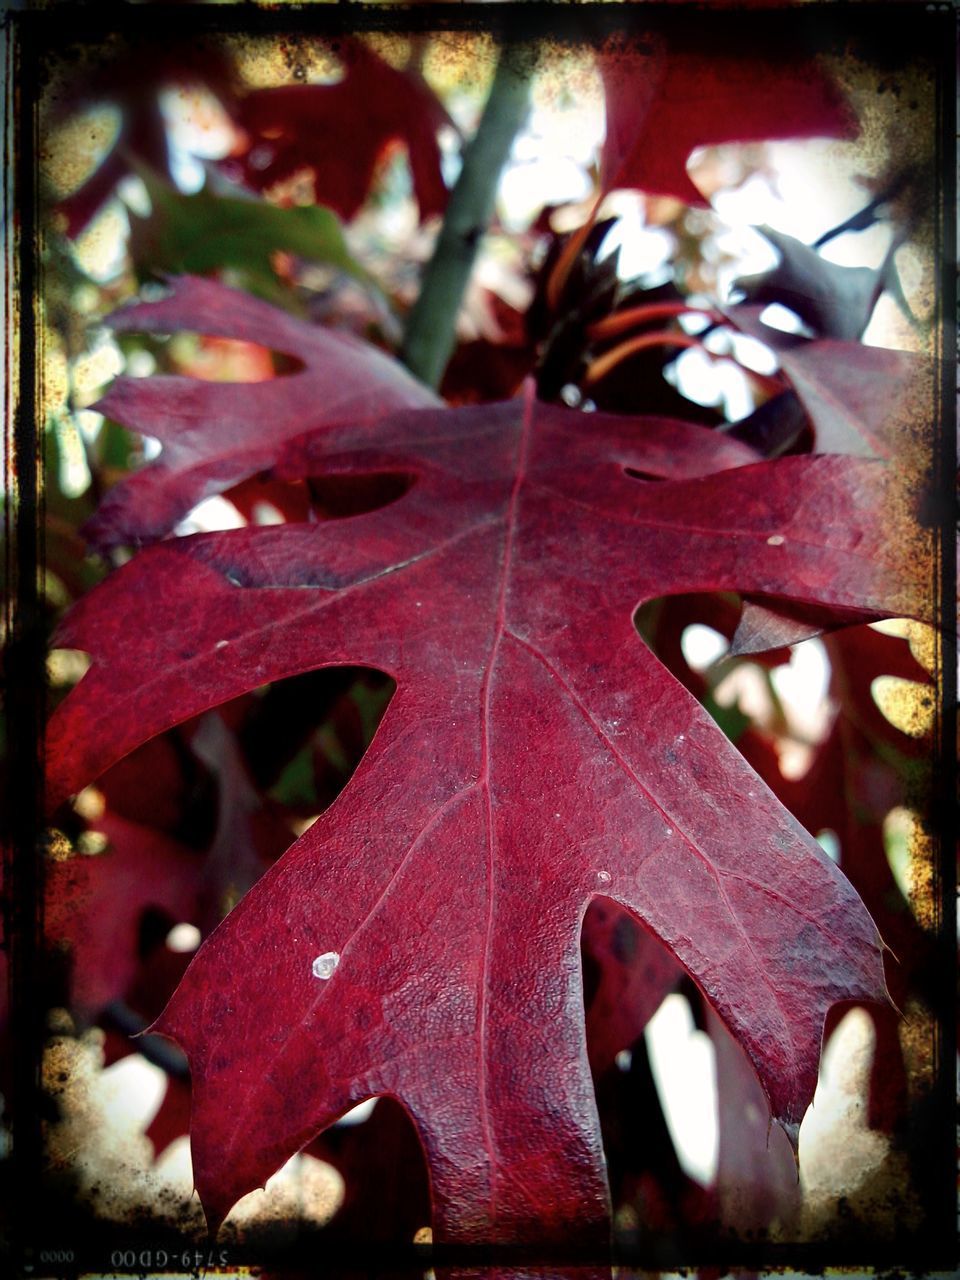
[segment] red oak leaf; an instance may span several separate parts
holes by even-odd
[[[377,1094],[397,1098],[415,1121],[430,1166],[435,1240],[605,1246],[608,1195],[583,1025],[579,931],[591,900],[608,896],[663,942],[700,987],[750,1057],[776,1116],[794,1132],[814,1089],[824,1017],[835,1001],[884,999],[880,940],[869,916],[840,872],[751,770],[698,703],[641,642],[632,619],[638,604],[674,592],[734,591],[877,616],[911,610],[910,564],[885,546],[887,467],[877,460],[796,456],[757,464],[750,449],[696,426],[655,418],[620,419],[525,400],[465,409],[407,411],[370,425],[329,427],[288,443],[275,469],[281,475],[405,473],[413,484],[397,501],[345,521],[253,528],[181,539],[145,550],[73,609],[57,642],[91,652],[91,668],[51,721],[48,755],[53,800],[69,794],[152,734],[266,682],[323,666],[359,664],[388,672],[398,687],[371,746],[344,792],[260,881],[203,946],[156,1027],[188,1052],[194,1084],[192,1140],[196,1183],[211,1222],[353,1104]],[[259,307],[261,341],[283,346]]]
[[[207,334],[253,342],[302,361],[302,369],[261,383],[219,383],[172,375],[149,378],[119,377],[96,407],[121,425],[159,439],[163,447],[159,458],[112,489],[83,531],[97,547],[162,538],[199,500],[224,491],[270,466],[282,441],[317,426],[372,421],[396,409],[436,405],[441,402],[398,364],[353,336],[307,326],[255,299],[201,278],[187,276],[174,280],[169,298],[126,307],[109,318],[116,331],[168,332],[192,328]]]
[[[601,163],[603,188],[635,187],[656,195],[672,196],[692,205],[708,204],[686,173],[686,162],[694,147],[725,143],[814,136],[853,137],[857,131],[853,115],[836,86],[812,58],[799,57],[796,48],[766,48],[759,57],[744,58],[742,44],[734,47],[729,36],[715,30],[708,40],[685,22],[682,35],[644,37],[644,43],[610,43],[599,56],[607,109],[607,128]]]
[[[312,176],[315,199],[350,220],[366,201],[377,164],[392,144],[401,143],[407,148],[415,193],[422,218],[443,212],[448,195],[442,176],[437,131],[450,120],[440,102],[417,72],[396,70],[358,39],[345,39],[338,50],[344,66],[343,79],[331,84],[296,85],[256,90],[241,100],[236,115],[237,121],[249,138],[242,154],[225,162],[227,172],[239,171],[244,184],[260,192],[305,170]]]

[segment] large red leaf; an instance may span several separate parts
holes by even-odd
[[[872,698],[871,685],[879,676],[892,676],[930,687],[931,677],[912,655],[907,642],[865,627],[845,628],[826,640],[831,667],[830,695],[838,710],[828,735],[815,752],[811,766],[799,779],[782,775],[773,740],[754,727],[737,738],[738,748],[794,815],[813,833],[828,829],[839,838],[839,864],[862,898],[886,942],[885,967],[889,991],[896,1006],[905,1010],[914,999],[927,1000],[934,948],[896,883],[885,849],[884,820],[893,807],[920,802],[923,788],[917,784],[917,766],[929,757],[929,745],[906,734],[887,721]],[[877,1039],[871,1064],[868,1122],[872,1127],[889,1130],[902,1123],[908,1103],[906,1076],[895,1007],[870,1005]],[[721,1108],[726,1104],[721,1086]]]
[[[607,109],[607,127],[601,162],[603,188],[636,187],[652,194],[672,196],[696,206],[708,203],[687,176],[686,162],[694,147],[724,143],[813,136],[854,136],[856,121],[836,86],[813,59],[799,56],[795,48],[767,48],[760,56],[744,58],[742,43],[735,46],[721,34],[706,39],[687,23],[678,36],[645,36],[643,43],[610,43],[599,56]]]
[[[260,192],[305,170],[313,182],[315,199],[349,220],[359,211],[369,193],[376,166],[393,143],[403,143],[407,148],[414,189],[422,218],[443,212],[448,194],[442,176],[437,132],[450,118],[418,72],[395,70],[361,41],[349,37],[341,42],[338,52],[343,61],[344,77],[333,84],[295,85],[255,90],[240,101],[236,119],[249,136],[241,154],[225,163],[227,170],[239,169],[244,183]]]
[[[399,501],[349,520],[248,529],[182,539],[145,550],[72,610],[58,642],[90,651],[92,666],[50,724],[50,789],[56,799],[70,793],[153,733],[265,682],[326,665],[361,664],[388,672],[399,686],[373,743],[344,793],[258,883],[201,949],[157,1027],[188,1052],[194,1081],[193,1144],[196,1183],[212,1223],[349,1106],[371,1095],[395,1096],[415,1119],[431,1169],[435,1239],[603,1243],[607,1208],[602,1152],[585,1045],[579,950],[581,921],[592,898],[611,897],[662,940],[694,978],[751,1058],[776,1116],[794,1132],[814,1089],[824,1015],[836,1000],[884,998],[879,935],[845,878],[744,762],[699,704],[641,642],[631,618],[639,603],[673,592],[734,591],[877,615],[911,610],[908,564],[885,546],[885,464],[841,457],[794,457],[753,465],[749,449],[701,428],[661,419],[621,419],[537,404],[529,397],[497,406],[399,413],[379,424],[326,428],[287,447],[279,474],[402,472],[415,480]],[[259,341],[284,344],[257,308]]]
[[[96,408],[124,426],[162,441],[160,457],[113,488],[83,532],[99,547],[161,538],[199,500],[221,492],[270,466],[282,441],[319,425],[372,421],[396,409],[437,405],[440,401],[393,360],[348,334],[310,327],[257,300],[208,280],[187,276],[172,281],[170,297],[126,307],[109,318],[116,331],[170,332],[193,329],[202,333],[256,343],[295,358],[304,366],[295,372],[260,383],[219,383],[172,375],[149,378],[118,377]]]

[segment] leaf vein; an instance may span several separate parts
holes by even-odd
[[[714,878],[720,898],[737,932],[741,935],[752,958],[760,980],[769,990],[777,1009],[786,1037],[790,1045],[792,1060],[795,1066],[797,1059],[795,1040],[779,994],[760,961],[752,941],[728,898],[722,882],[724,874],[699,849],[696,844],[641,780],[632,767],[594,718],[573,689],[546,656],[537,647],[511,631],[510,637],[537,658],[559,683],[581,715],[605,745],[626,774],[676,830],[692,853],[702,862]]]

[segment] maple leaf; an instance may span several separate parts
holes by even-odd
[[[395,362],[352,336],[309,327],[246,295],[201,278],[186,276],[172,281],[170,297],[123,308],[108,319],[117,331],[169,332],[185,328],[263,345],[302,362],[302,369],[261,383],[213,383],[176,375],[117,379],[95,407],[130,430],[159,438],[163,447],[158,459],[114,487],[83,530],[99,549],[125,542],[137,543],[162,537],[200,500],[223,491],[270,466],[280,441],[322,424],[372,421],[396,409],[440,404],[439,400]]]
[[[685,23],[679,36],[645,36],[643,44],[610,42],[599,57],[607,110],[607,130],[601,158],[602,187],[636,187],[652,194],[672,196],[691,205],[704,206],[708,203],[689,178],[684,165],[694,147],[724,143],[819,136],[850,137],[857,133],[856,121],[837,87],[813,59],[798,56],[797,51],[768,47],[749,60],[716,27],[708,38]]]
[[[250,138],[242,154],[223,162],[226,173],[239,172],[244,184],[261,192],[305,170],[312,176],[316,200],[349,220],[359,211],[369,192],[377,164],[393,142],[406,145],[421,219],[443,212],[448,197],[441,170],[437,131],[450,120],[441,104],[417,72],[395,70],[359,39],[347,38],[336,48],[344,69],[343,78],[333,84],[297,85],[255,90],[240,101],[235,118]],[[349,147],[343,146],[343,128],[349,128]]]
[[[776,1116],[794,1134],[814,1088],[824,1016],[835,1001],[884,999],[880,940],[868,915],[839,871],[748,767],[701,706],[640,641],[632,619],[638,604],[672,592],[733,591],[877,616],[911,611],[910,565],[886,546],[883,512],[889,469],[877,460],[800,456],[760,463],[748,447],[693,425],[656,418],[624,419],[535,403],[529,390],[523,401],[455,410],[420,409],[295,437],[295,415],[279,422],[272,446],[281,478],[399,472],[413,481],[400,499],[344,521],[244,529],[180,539],[144,550],[72,610],[57,642],[91,652],[91,669],[53,717],[48,741],[49,791],[56,802],[153,734],[268,681],[325,666],[359,664],[388,672],[398,688],[369,750],[343,794],[257,884],[203,946],[156,1027],[188,1052],[194,1084],[193,1145],[196,1184],[214,1227],[236,1201],[353,1104],[379,1094],[397,1098],[415,1121],[431,1170],[436,1240],[604,1244],[608,1195],[584,1034],[580,960],[580,922],[594,897],[609,897],[664,943],[701,988],[749,1055]],[[307,350],[295,321],[247,302],[261,342]]]

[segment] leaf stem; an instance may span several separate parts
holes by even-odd
[[[588,367],[582,380],[584,386],[592,386],[608,374],[615,366],[628,357],[642,350],[657,346],[675,347],[689,349],[703,346],[699,337],[677,331],[659,330],[654,332],[639,335],[622,343],[595,359]],[[714,355],[710,351],[706,355]]]
[[[596,195],[585,221],[568,239],[561,252],[547,282],[546,296],[549,309],[553,313],[558,310],[562,294],[575,262],[585,245],[592,229],[595,225],[600,206],[607,193],[601,189]]]
[[[453,191],[432,258],[425,271],[419,296],[409,316],[400,357],[414,375],[431,387],[438,386],[456,342],[455,321],[482,237],[493,214],[499,178],[513,142],[528,113],[531,77],[536,57],[531,49],[502,49],[491,91],[475,136],[465,151],[462,170]]]
[[[720,313],[709,308],[698,307],[681,300],[645,304],[622,311],[611,313],[587,327],[587,334],[593,340],[603,339],[618,335],[636,326],[660,319],[675,318],[682,316],[699,316],[711,320],[714,326],[724,323],[724,318]]]

